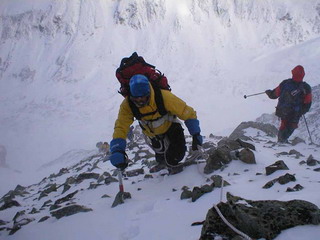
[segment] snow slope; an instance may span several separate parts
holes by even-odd
[[[276,139],[268,136],[260,130],[249,127],[246,131],[246,135],[251,137],[256,148],[254,152],[257,164],[246,164],[240,161],[233,161],[222,170],[218,170],[208,175],[203,174],[203,163],[186,167],[184,171],[178,174],[169,176],[161,176],[157,174],[152,174],[153,178],[146,178],[145,174],[149,173],[146,165],[147,153],[150,149],[139,140],[139,148],[135,147],[127,153],[132,161],[138,155],[139,159],[126,170],[144,169],[144,174],[124,178],[124,191],[131,193],[132,199],[126,199],[124,204],[111,208],[114,198],[118,191],[118,182],[113,182],[107,185],[102,182],[95,187],[96,179],[86,179],[78,183],[71,183],[70,177],[77,179],[81,173],[96,173],[100,175],[107,172],[111,173],[114,169],[109,162],[102,162],[97,155],[89,160],[79,158],[78,164],[70,165],[61,165],[65,172],[55,172],[40,182],[29,186],[25,189],[28,193],[14,198],[23,206],[10,208],[1,212],[1,220],[8,221],[5,227],[13,227],[12,219],[18,211],[25,210],[25,214],[16,219],[34,219],[31,223],[24,226],[10,237],[7,231],[0,231],[1,239],[16,240],[49,239],[75,239],[80,240],[89,239],[112,239],[116,240],[143,239],[173,239],[199,239],[201,231],[201,226],[190,226],[195,222],[200,222],[204,220],[207,212],[213,205],[225,200],[225,193],[229,192],[247,199],[258,200],[275,200],[286,201],[294,199],[300,199],[308,201],[320,206],[320,195],[314,190],[319,188],[319,172],[315,171],[320,165],[308,166],[304,163],[311,154],[319,161],[319,149],[314,146],[301,143],[295,146],[274,144]],[[219,175],[230,184],[222,189],[216,188],[211,192],[205,194],[194,203],[190,199],[180,200],[182,188],[186,186],[191,190],[195,187],[210,183],[209,178],[214,175]],[[91,211],[57,219],[51,216],[49,208],[57,201],[72,193],[76,194],[68,201],[59,205],[63,206],[76,204],[85,206],[92,209]],[[283,231],[275,240],[298,240],[302,239],[317,240],[320,233],[320,226],[307,225],[297,227]],[[266,183],[287,173],[295,175],[296,181],[282,185],[275,183],[273,187],[266,189],[262,188]],[[264,168],[279,160],[283,160],[290,170],[281,170],[267,176]],[[54,191],[42,196],[42,192],[53,184],[62,185],[69,179],[71,188],[65,192],[63,185]],[[301,191],[293,192],[286,192],[288,187],[293,188],[297,183],[304,187]],[[303,155],[283,154],[293,149]],[[208,138],[205,142],[218,143],[214,138]],[[50,217],[42,222],[37,222],[45,216]],[[98,162],[97,169],[89,170]],[[31,214],[32,208],[39,212]],[[103,197],[106,193],[110,197]]]

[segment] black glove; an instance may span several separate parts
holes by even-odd
[[[273,91],[269,89],[270,90],[266,90],[265,92],[271,100],[273,97]]]
[[[192,146],[192,150],[194,151],[198,150],[198,146],[202,146],[203,140],[202,136],[198,133],[198,134],[193,135]]]

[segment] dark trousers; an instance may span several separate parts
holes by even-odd
[[[293,121],[285,119],[281,119],[281,123],[278,134],[278,142],[286,142],[290,136],[291,136],[294,131],[298,126],[298,121],[300,120],[294,119]]]
[[[176,123],[174,122],[165,134],[163,134],[151,139],[152,146],[156,153],[156,161],[160,163],[164,162],[169,165],[177,165],[184,157],[187,149],[186,144],[184,133],[184,129],[182,127],[180,123]]]

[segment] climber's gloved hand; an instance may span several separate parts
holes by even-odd
[[[265,92],[270,99],[273,99],[274,98],[273,93],[273,91],[269,89],[265,91]]]
[[[115,152],[111,154],[110,159],[111,162],[113,166],[115,166],[117,168],[121,169],[123,171],[128,165],[128,163],[127,158],[125,153],[119,152]]]
[[[203,142],[203,138],[199,133],[192,136],[193,137],[192,142],[192,150],[194,151],[199,150],[198,148],[200,145],[201,147]]]
[[[117,139],[113,139],[110,143],[110,149],[111,153],[110,160],[111,164],[117,168],[124,170],[128,165],[128,158],[126,152],[125,154],[126,142],[124,139],[120,138],[115,138]]]
[[[192,149],[193,151],[198,150],[198,146],[202,146],[203,139],[201,135],[200,134],[200,124],[198,119],[187,119],[185,122],[185,124],[187,127],[190,134],[193,138],[192,143]]]

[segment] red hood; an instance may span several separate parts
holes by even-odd
[[[300,65],[296,66],[293,70],[292,68],[292,79],[297,82],[302,82],[305,75],[304,68]]]

